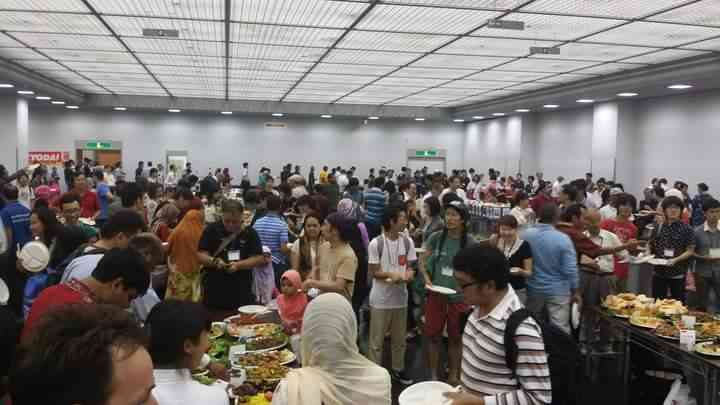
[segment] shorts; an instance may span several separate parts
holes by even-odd
[[[430,337],[441,337],[447,321],[447,333],[449,338],[454,339],[460,339],[462,335],[461,324],[462,315],[469,310],[469,306],[463,303],[449,303],[447,297],[433,293],[428,293],[426,297],[424,335]]]

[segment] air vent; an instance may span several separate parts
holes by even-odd
[[[489,19],[487,22],[487,28],[495,29],[518,30],[524,30],[525,26],[524,21],[507,20]]]
[[[263,125],[267,128],[285,128],[287,127],[286,123],[280,122],[267,122]]]
[[[148,37],[176,38],[179,38],[179,31],[172,29],[151,29],[147,28],[143,30],[143,36]]]
[[[530,47],[530,54],[542,54],[555,55],[559,55],[560,53],[560,48],[558,47]]]

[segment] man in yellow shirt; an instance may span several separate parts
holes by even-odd
[[[323,166],[323,167],[319,174],[319,183],[322,184],[327,184],[328,182],[328,166]]]

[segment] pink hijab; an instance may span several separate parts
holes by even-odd
[[[304,312],[308,302],[306,293],[299,291],[297,293],[291,296],[282,294],[277,299],[279,310],[281,317],[284,321],[301,321],[303,318]],[[289,270],[282,274],[281,279],[286,279],[290,281],[294,287],[300,290],[302,286],[302,283],[300,273],[294,270]]]

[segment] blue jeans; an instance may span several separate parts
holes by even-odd
[[[527,297],[526,308],[541,319],[546,319],[554,324],[566,333],[571,334],[570,321],[570,311],[571,307],[570,302],[571,296],[551,296],[529,292],[528,290]]]

